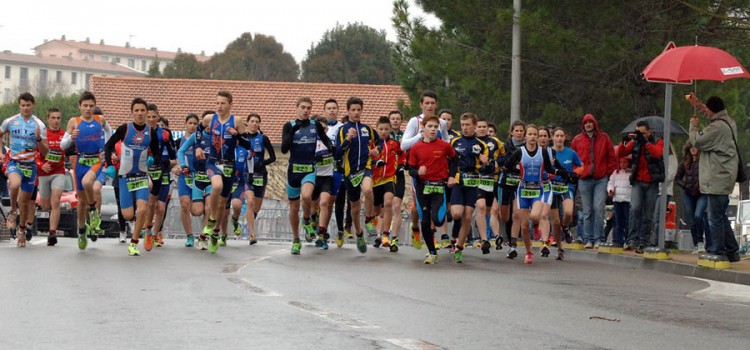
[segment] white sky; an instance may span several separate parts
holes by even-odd
[[[5,3],[0,22],[0,50],[10,50],[15,53],[33,54],[32,48],[42,43],[46,39],[60,39],[63,34],[70,40],[83,41],[88,37],[94,43],[104,40],[105,44],[123,46],[129,41],[133,47],[148,48],[154,47],[166,51],[176,51],[179,47],[183,51],[197,54],[204,50],[207,55],[223,51],[227,45],[245,32],[258,33],[272,36],[300,63],[313,43],[317,43],[325,32],[335,26],[337,22],[343,25],[355,22],[361,22],[378,30],[385,29],[389,41],[395,41],[395,34],[391,23],[393,0],[329,0],[307,1],[300,0],[200,1],[129,0],[124,1],[36,0],[32,4],[14,1]],[[410,12],[415,16],[425,16],[411,0]],[[427,18],[427,24],[434,25],[440,22],[433,18]]]

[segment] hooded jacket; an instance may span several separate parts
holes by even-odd
[[[586,114],[581,121],[582,132],[574,137],[571,144],[571,148],[577,153],[583,164],[583,170],[580,179],[599,179],[604,178],[612,174],[617,167],[617,159],[614,150],[613,144],[610,138],[607,134],[600,131],[599,125],[594,116],[590,114]],[[584,128],[584,122],[591,120],[594,124],[594,129],[590,137]]]
[[[732,133],[736,136],[736,124],[724,109],[710,117],[710,124],[702,130],[691,128],[689,135],[690,142],[701,151],[699,163],[699,185],[701,194],[728,195],[733,192],[738,169],[738,160],[736,148]]]

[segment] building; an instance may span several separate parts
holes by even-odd
[[[69,57],[75,60],[87,60],[91,62],[97,62],[108,63],[113,62],[143,73],[147,73],[149,68],[154,60],[158,57],[161,72],[170,63],[172,63],[179,52],[160,51],[153,47],[149,49],[132,47],[127,43],[123,46],[106,45],[102,39],[99,43],[91,43],[88,37],[85,41],[67,40],[63,34],[62,39],[47,40],[42,44],[34,48],[36,55],[43,57]],[[205,62],[211,58],[202,53],[195,56],[198,62]]]
[[[0,102],[5,103],[12,102],[22,93],[27,91],[37,96],[49,96],[59,94],[68,95],[90,89],[90,77],[95,76],[120,76],[143,77],[144,73],[113,63],[108,63],[73,59],[69,57],[43,57],[34,55],[16,54],[9,51],[3,51],[0,55],[0,68],[2,72],[0,78]]]

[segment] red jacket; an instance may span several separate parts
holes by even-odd
[[[583,164],[583,170],[580,176],[581,179],[600,179],[610,175],[617,169],[617,158],[615,154],[613,144],[610,138],[607,134],[600,131],[599,125],[594,116],[590,114],[586,114],[581,121],[582,132],[574,137],[571,144],[571,149],[577,153]],[[593,121],[595,128],[593,132],[594,140],[585,132],[584,123],[589,120]]]
[[[372,172],[373,182],[375,186],[390,182],[395,182],[396,177],[395,176],[398,166],[399,165],[405,165],[406,161],[405,154],[401,149],[398,142],[388,137],[388,138],[378,140],[371,148],[377,148],[379,152],[378,157],[371,157],[371,164],[373,165]],[[386,163],[382,166],[374,166],[378,160],[382,160]]]

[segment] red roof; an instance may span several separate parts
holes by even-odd
[[[329,98],[335,98],[339,103],[339,116],[345,115],[345,101],[353,95],[362,98],[364,103],[363,122],[374,124],[378,117],[385,116],[392,110],[397,109],[397,101],[408,101],[408,97],[399,85],[369,85],[281,82],[229,81],[177,79],[125,78],[93,76],[91,83],[91,90],[96,95],[98,104],[112,127],[115,128],[124,122],[130,121],[130,103],[134,97],[140,97],[158,106],[160,114],[168,119],[172,130],[184,130],[184,117],[191,112],[199,115],[205,110],[214,110],[216,94],[221,90],[227,90],[233,94],[233,114],[245,117],[252,112],[258,113],[262,119],[261,128],[274,144],[280,144],[282,124],[295,118],[295,107],[298,97],[307,96],[313,100],[313,114],[323,114],[323,102]]]
[[[44,46],[54,43],[60,43],[80,50],[84,52],[90,52],[114,54],[148,57],[153,57],[157,56],[163,59],[174,60],[178,52],[163,51],[141,48],[117,46],[83,41],[67,40],[56,40],[51,40],[35,47],[34,49],[37,50],[44,49]],[[209,56],[198,54],[193,54],[198,62],[204,62],[210,60]]]
[[[140,72],[118,64],[112,63],[77,60],[68,58],[52,57],[42,57],[34,55],[19,54],[7,52],[2,52],[0,55],[0,62],[7,62],[22,65],[26,64],[50,68],[58,68],[76,70],[84,70],[92,72],[100,72],[106,74],[137,76],[145,76]]]

